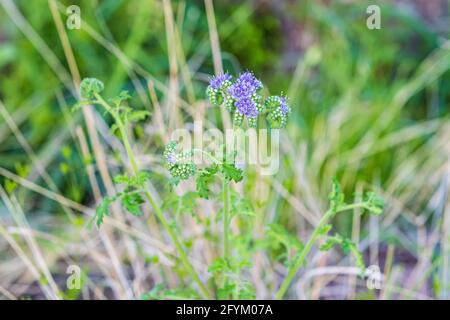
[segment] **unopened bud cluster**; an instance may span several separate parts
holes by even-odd
[[[269,96],[264,102],[261,93],[263,86],[261,82],[250,71],[239,74],[238,78],[233,81],[232,76],[227,73],[218,75],[212,77],[206,91],[208,98],[212,105],[217,106],[224,105],[226,109],[233,114],[233,124],[237,127],[242,126],[245,117],[249,127],[257,127],[259,116],[265,116],[265,119],[271,128],[284,128],[291,110],[288,104],[286,97],[280,96]]]

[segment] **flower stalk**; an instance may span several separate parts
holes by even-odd
[[[190,276],[196,283],[205,299],[212,299],[212,297],[208,290],[201,280],[199,276],[194,269],[191,263],[190,263],[182,245],[175,232],[166,219],[163,213],[153,198],[149,191],[144,191],[145,197],[154,211],[157,217],[170,236],[175,246],[180,259]],[[96,100],[95,102],[102,106],[107,112],[111,114],[118,128],[130,162],[133,171],[136,176],[138,175],[140,171],[133,151],[130,143],[125,125],[120,117],[117,113],[98,93],[93,93]]]

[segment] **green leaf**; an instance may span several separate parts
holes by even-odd
[[[325,243],[321,245],[320,250],[323,251],[329,251],[333,246],[337,245],[341,245],[343,242],[343,238],[338,234],[334,235],[336,236],[332,236],[328,238],[327,239]]]
[[[245,282],[241,284],[238,289],[238,299],[243,300],[252,300],[256,299],[256,293],[255,289],[252,284],[248,282]]]
[[[143,110],[139,110],[137,111],[133,111],[127,114],[127,120],[130,122],[137,122],[143,120],[152,113],[148,112],[150,111]]]
[[[236,168],[234,164],[227,163],[223,163],[222,167],[222,171],[225,176],[228,180],[232,180],[236,182],[240,182],[243,178],[243,171],[240,169]]]
[[[356,265],[360,268],[361,271],[359,276],[364,277],[365,272],[366,268],[361,252],[358,250],[356,244],[349,239],[345,239],[342,244],[342,248],[344,252],[344,253],[349,254],[347,253],[351,252],[355,259],[355,260]]]
[[[366,203],[366,207],[369,211],[371,213],[375,215],[379,215],[383,212],[384,206],[384,200],[374,192],[367,192],[365,195],[364,202]]]
[[[212,264],[210,264],[208,268],[208,272],[214,274],[228,272],[232,271],[228,263],[225,259],[219,258],[215,260],[214,260]]]
[[[146,181],[150,179],[150,173],[146,171],[141,171],[136,175],[134,175],[130,176],[126,174],[120,174],[115,176],[113,180],[117,184],[125,184],[128,188],[135,187],[142,187],[144,186]]]
[[[103,224],[104,218],[106,216],[110,216],[109,207],[115,200],[115,197],[104,197],[96,209],[96,213],[93,219],[96,221],[96,224],[98,228]]]
[[[127,184],[129,183],[129,179],[128,175],[124,174],[120,174],[115,176],[114,175],[113,182],[117,184]]]
[[[4,186],[7,193],[11,194],[17,187],[18,186],[17,183],[11,180],[7,179],[5,179],[5,181]]]
[[[356,265],[360,268],[361,272],[360,275],[364,277],[366,267],[361,253],[357,248],[356,244],[349,239],[348,238],[344,238],[338,234],[328,238],[326,241],[320,248],[321,251],[329,251],[333,246],[337,245],[341,246],[342,250],[346,255],[350,253],[354,256]]]
[[[132,214],[136,216],[138,216],[142,215],[142,213],[140,209],[141,204],[145,203],[142,197],[139,193],[126,193],[122,196],[121,201],[121,203],[124,208]]]
[[[75,112],[82,108],[83,107],[87,105],[90,105],[92,102],[89,100],[81,100],[79,101],[72,106],[71,111],[71,112]]]
[[[222,287],[217,289],[217,296],[219,300],[227,300],[232,296],[236,289],[236,284],[234,283],[227,283]]]
[[[128,100],[132,98],[127,90],[124,90],[120,92],[119,95],[115,97],[110,100],[115,106],[117,108],[119,108],[121,106],[122,102]]]
[[[196,188],[198,193],[200,197],[207,199],[209,198],[209,195],[210,191],[209,186],[215,174],[218,172],[219,168],[216,164],[206,168],[202,170],[201,171],[196,180]]]
[[[334,211],[335,211],[341,206],[345,204],[345,197],[342,191],[339,183],[337,179],[333,178],[332,183],[332,188],[331,192],[329,196],[330,204],[330,209]]]

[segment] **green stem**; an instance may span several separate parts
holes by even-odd
[[[224,260],[228,259],[230,255],[229,232],[230,218],[230,182],[224,175],[223,180],[223,256]],[[236,129],[237,128],[233,127],[233,134],[232,138],[233,147],[232,151],[233,153],[233,165],[235,162],[235,155],[234,155],[236,144],[235,146],[236,134]],[[224,153],[225,159],[227,158],[226,151],[226,145],[224,145]]]
[[[194,152],[200,153],[207,156],[210,160],[216,164],[221,164],[222,162],[209,153],[203,150],[199,149],[192,149],[193,153]]]
[[[212,299],[212,297],[204,284],[203,284],[198,275],[189,261],[183,248],[181,243],[173,229],[165,218],[163,213],[149,192],[145,190],[144,194],[154,211],[156,215],[172,239],[181,260],[188,273],[197,284],[203,296],[207,299]],[[139,174],[139,170],[134,153],[131,147],[125,126],[120,117],[99,94],[95,94],[98,103],[104,107],[113,117],[118,127],[130,162],[135,175]]]
[[[229,181],[225,176],[223,179],[223,201],[224,205],[223,216],[223,257],[226,261],[227,260],[229,256],[229,221],[230,217],[229,206],[229,192],[230,186]]]
[[[275,296],[276,300],[282,299],[294,278],[297,272],[302,265],[306,257],[311,250],[318,237],[321,235],[321,229],[327,224],[329,220],[337,214],[337,213],[361,207],[366,207],[366,203],[354,203],[356,204],[346,205],[341,207],[336,210],[328,210],[325,214],[320,220],[318,224],[310,238],[302,250],[301,253],[295,262],[293,266],[289,270],[287,275]]]

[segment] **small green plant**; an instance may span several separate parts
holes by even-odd
[[[327,236],[333,226],[328,223],[338,214],[358,208],[364,209],[371,214],[378,215],[382,213],[384,204],[383,200],[374,193],[370,192],[366,193],[363,201],[350,204],[345,202],[345,197],[337,181],[333,179],[332,190],[329,197],[329,209],[321,219],[307,242],[298,253],[297,257],[293,261],[288,269],[288,273],[275,296],[276,299],[282,299],[293,280],[297,272],[303,264],[308,254],[311,250],[313,246],[320,237],[327,237],[326,242],[319,248],[323,251],[327,251],[336,245],[340,245],[345,253],[351,252],[354,256],[357,264],[361,270],[361,276],[363,276],[365,271],[365,265],[361,254],[358,250],[356,244],[349,239],[345,238],[338,234],[331,236]]]
[[[170,236],[176,248],[180,259],[186,270],[196,283],[203,297],[208,299],[212,297],[209,291],[203,283],[188,259],[182,244],[178,238],[174,229],[166,219],[160,207],[158,206],[150,192],[145,186],[145,182],[149,179],[148,173],[141,171],[138,166],[137,162],[128,137],[127,127],[130,123],[144,119],[149,113],[145,111],[135,111],[128,106],[126,102],[130,97],[127,91],[122,92],[116,97],[111,100],[111,104],[105,101],[101,94],[104,87],[103,83],[97,79],[87,78],[82,81],[80,88],[81,95],[84,100],[79,103],[75,106],[75,110],[84,105],[93,104],[98,105],[103,108],[105,112],[111,115],[114,121],[112,131],[118,130],[127,154],[132,169],[131,176],[124,174],[114,177],[116,183],[125,185],[124,190],[113,197],[105,197],[98,207],[94,218],[98,227],[100,227],[105,216],[109,215],[109,208],[112,203],[119,200],[121,204],[126,210],[135,215],[141,215],[140,205],[146,201],[149,203],[157,217]]]
[[[274,223],[267,226],[266,243],[252,238],[251,231],[232,235],[230,228],[233,219],[237,219],[238,228],[243,228],[245,224],[249,230],[256,215],[251,202],[232,188],[232,184],[242,182],[245,172],[236,164],[236,151],[233,147],[230,153],[226,148],[226,143],[220,146],[222,150],[221,157],[217,158],[211,153],[200,149],[181,150],[176,141],[171,141],[166,147],[163,154],[166,166],[171,176],[170,185],[171,190],[183,180],[194,179],[196,189],[179,196],[171,192],[160,207],[156,202],[146,186],[151,174],[139,168],[128,137],[127,126],[148,116],[148,112],[134,110],[128,106],[127,101],[130,97],[126,91],[122,92],[109,103],[101,96],[103,85],[99,80],[88,78],[81,83],[81,96],[85,99],[76,105],[75,109],[88,104],[98,105],[115,120],[110,129],[120,135],[132,169],[130,173],[122,173],[114,178],[115,183],[122,186],[121,191],[114,196],[106,197],[98,206],[93,220],[99,228],[109,214],[111,204],[118,201],[127,212],[137,216],[142,214],[141,207],[143,203],[148,202],[162,225],[171,237],[183,266],[198,288],[198,292],[191,288],[167,289],[163,284],[159,284],[150,292],[142,296],[143,299],[184,299],[188,298],[253,299],[257,296],[254,287],[243,277],[249,268],[252,255],[259,248],[269,245],[281,249],[282,253],[276,258],[284,261],[287,268],[287,274],[275,295],[276,299],[282,299],[313,246],[320,237],[327,237],[320,250],[328,250],[339,244],[345,253],[352,253],[363,275],[365,268],[362,257],[354,243],[338,234],[330,236],[331,220],[341,212],[362,208],[373,214],[380,214],[383,209],[383,200],[371,192],[366,194],[361,202],[347,204],[337,181],[333,181],[329,209],[322,218],[306,244],[288,232],[282,225]],[[209,100],[214,107],[225,107],[233,116],[233,128],[232,145],[235,146],[236,129],[246,125],[251,128],[266,126],[273,130],[284,128],[291,112],[287,98],[282,95],[263,98],[262,91],[262,83],[249,72],[244,72],[234,79],[228,74],[213,76],[206,91]],[[211,220],[201,220],[196,214],[197,199],[208,199],[215,202],[222,202],[216,215],[216,222],[223,222],[221,235],[214,235],[207,231],[204,237],[214,242],[219,238],[222,245],[222,253],[207,267],[211,277],[206,284],[197,273],[189,260],[187,252],[189,245],[177,236],[177,224],[166,219],[163,211],[182,212],[189,213],[207,226],[211,224]],[[198,153],[207,157],[207,163],[200,166],[194,163],[193,157]],[[218,180],[222,180],[221,191],[212,191]]]

